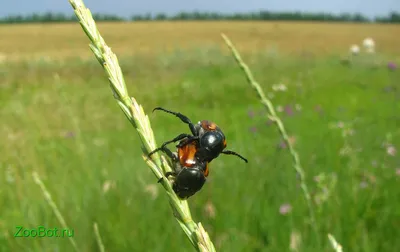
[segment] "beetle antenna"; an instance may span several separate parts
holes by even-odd
[[[226,150],[222,152],[223,154],[230,155],[234,155],[240,158],[246,162],[247,164],[248,162],[248,160],[239,154],[233,151],[227,150]]]

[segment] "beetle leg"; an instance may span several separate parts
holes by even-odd
[[[167,172],[165,175],[166,178],[168,178],[169,176],[173,176],[177,175],[173,172]],[[161,177],[158,181],[159,184],[163,179],[163,177]]]
[[[181,142],[177,145],[175,146],[178,148],[182,148],[182,147],[191,143],[199,139],[199,137],[197,136],[190,136],[188,137],[187,138],[187,139]]]
[[[165,146],[160,147],[162,148],[158,148],[162,151],[175,163],[179,160],[176,154],[175,156],[174,153],[169,149]],[[176,172],[166,172],[165,175],[166,179],[167,178],[170,176],[176,176]],[[159,184],[163,179],[165,177],[161,177],[158,181]]]
[[[157,107],[153,109],[153,113],[156,110],[160,110],[165,112],[168,113],[172,114],[179,118],[180,120],[188,125],[192,134],[196,136],[197,134],[197,132],[194,125],[188,117],[178,112],[174,112],[160,107]]]
[[[161,145],[162,146],[152,151],[148,154],[149,157],[155,153],[155,152],[159,151],[163,151],[166,146],[167,145],[169,144],[183,139],[186,138],[192,137],[191,135],[187,134],[181,134],[179,135],[173,139],[169,141],[165,142]]]
[[[229,155],[234,155],[240,158],[246,162],[247,164],[248,162],[248,160],[239,154],[233,151],[227,150],[221,152],[224,154]]]
[[[177,162],[178,161],[178,157],[175,155],[174,155],[172,151],[165,146],[163,148],[162,146],[162,151],[170,158],[175,162]]]

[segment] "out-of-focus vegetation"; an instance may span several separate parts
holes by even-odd
[[[96,22],[109,21],[157,21],[168,20],[172,21],[205,20],[213,21],[220,20],[233,20],[242,21],[246,20],[253,21],[312,21],[341,22],[367,22],[390,23],[400,23],[400,13],[396,12],[392,12],[385,16],[378,16],[374,18],[370,18],[358,13],[353,14],[349,13],[338,14],[322,13],[290,12],[276,12],[264,11],[245,13],[226,14],[215,12],[195,12],[181,12],[174,15],[168,15],[164,13],[136,15],[132,15],[129,19],[121,17],[117,15],[97,14],[93,15]],[[11,23],[38,23],[61,22],[73,22],[77,21],[75,15],[67,15],[60,13],[49,13],[39,14],[37,13],[25,16],[21,15],[11,15],[6,17],[0,18],[0,23],[10,24]]]
[[[326,235],[332,233],[347,251],[400,251],[399,229],[400,225],[400,155],[400,111],[399,26],[390,24],[363,24],[288,22],[158,22],[102,23],[99,28],[108,44],[117,53],[130,94],[135,97],[149,115],[158,145],[189,129],[176,118],[162,112],[150,113],[158,105],[181,112],[195,121],[206,119],[215,121],[226,133],[229,148],[238,152],[250,160],[247,165],[234,157],[222,156],[211,163],[209,179],[201,191],[189,200],[194,219],[203,223],[218,251],[332,251]],[[74,238],[81,251],[98,251],[92,223],[97,222],[106,251],[193,251],[175,220],[163,191],[142,158],[138,136],[116,104],[104,73],[87,46],[88,42],[79,24],[52,24],[0,25],[0,60],[0,219],[0,251],[73,251],[66,238],[15,238],[16,226],[28,228],[61,226],[32,177],[33,170],[40,175],[70,228],[74,230]],[[272,100],[289,133],[290,138],[300,155],[315,212],[319,239],[310,228],[308,210],[287,148],[262,106],[224,45],[219,32],[225,32],[237,46],[265,92]],[[376,41],[376,53],[360,53],[344,59],[351,44],[360,43],[367,35]]]

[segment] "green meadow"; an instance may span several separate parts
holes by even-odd
[[[333,251],[327,235],[331,233],[347,252],[400,251],[400,69],[395,69],[400,63],[399,38],[385,30],[399,31],[399,26],[376,26],[359,25],[361,33],[354,33],[356,24],[335,24],[335,39],[328,39],[324,24],[298,23],[296,30],[288,23],[206,23],[213,33],[197,23],[176,23],[176,27],[190,32],[177,35],[171,35],[173,22],[163,26],[156,22],[146,24],[108,24],[100,27],[106,41],[117,53],[129,92],[143,107],[149,117],[158,145],[182,133],[190,133],[189,128],[174,116],[152,109],[159,106],[187,115],[194,122],[205,119],[214,121],[222,128],[227,138],[228,149],[238,152],[249,160],[248,164],[233,156],[222,155],[210,164],[210,175],[202,190],[188,200],[194,221],[202,223],[218,251]],[[65,220],[80,251],[99,251],[93,226],[96,222],[106,251],[194,251],[174,217],[165,192],[143,159],[138,134],[125,117],[114,99],[105,73],[87,46],[88,42],[78,24],[68,24],[68,33],[65,25],[0,26],[0,37],[7,36],[8,41],[0,55],[0,154],[0,251],[74,251],[68,237],[15,237],[18,225],[28,229],[62,227],[32,173],[37,172]],[[303,166],[315,216],[316,233],[312,228],[307,204],[288,149],[267,112],[224,44],[218,32],[226,32],[233,42],[239,41],[239,51],[276,109],[286,128]],[[350,40],[360,44],[368,32],[377,44],[377,52],[349,57]],[[132,33],[127,34],[121,29],[111,27],[131,25]],[[31,41],[22,35],[29,32],[37,36]],[[300,37],[302,24],[306,33]],[[158,53],[164,39],[166,46]],[[301,37],[301,44],[296,46],[296,40]],[[152,25],[158,32],[152,34]],[[180,38],[185,46],[179,47]]]

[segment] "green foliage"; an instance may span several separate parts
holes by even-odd
[[[168,15],[164,13],[151,14],[151,13],[132,15],[128,20],[135,21],[154,21],[173,20],[177,21],[188,20],[236,20],[240,21],[247,20],[274,21],[315,21],[338,22],[358,22],[399,23],[400,21],[400,13],[396,12],[391,12],[386,16],[382,16],[371,19],[359,13],[352,14],[348,13],[337,14],[325,13],[293,12],[274,12],[263,10],[257,12],[241,13],[233,13],[229,14],[216,12],[201,12],[197,11],[191,12],[182,12],[172,15]],[[59,22],[73,22],[78,21],[74,15],[67,15],[60,13],[52,13],[48,12],[43,14],[38,14],[38,13],[25,16],[19,15],[11,15],[6,17],[0,18],[0,23],[10,24],[11,23],[36,23]],[[104,14],[93,14],[94,18],[97,22],[124,21],[128,21],[127,19],[116,15]]]
[[[21,23],[53,23],[58,22],[56,23],[71,22],[76,22],[78,21],[75,15],[66,15],[62,13],[56,13],[46,12],[48,13],[40,14],[35,13],[33,14],[24,16],[22,15],[11,15],[1,18],[0,19],[0,23],[6,24]],[[99,14],[97,13],[92,15],[95,20],[108,22],[113,21],[123,21],[124,19],[115,15],[103,14]]]
[[[376,20],[377,22],[384,23],[400,23],[400,13],[396,12],[392,11],[394,12],[391,12],[388,16],[384,17],[377,17]]]
[[[206,59],[194,60],[188,51],[169,63],[141,58],[119,58],[129,93],[136,98],[148,114],[158,143],[171,138],[182,132],[189,132],[187,127],[174,117],[150,111],[158,105],[183,112],[193,120],[208,119],[216,121],[227,135],[229,148],[249,158],[250,162],[247,166],[234,158],[221,156],[210,165],[210,177],[202,190],[189,200],[193,218],[203,223],[218,251],[288,251],[291,237],[297,237],[299,251],[332,251],[326,235],[331,232],[346,251],[399,251],[400,201],[399,177],[396,173],[400,163],[399,154],[388,155],[388,146],[400,147],[399,114],[400,104],[399,71],[390,71],[384,66],[361,64],[341,65],[338,58],[313,59],[270,57],[258,53],[257,57],[244,57],[267,96],[273,94],[272,103],[285,109],[280,114],[290,136],[295,136],[295,147],[301,158],[311,196],[323,247],[318,248],[314,234],[307,223],[308,209],[292,167],[292,160],[277,131],[265,118],[266,112],[231,57],[215,52]],[[73,251],[67,238],[13,238],[14,226],[21,225],[31,228],[38,226],[58,227],[59,223],[31,176],[32,170],[37,170],[70,228],[75,230],[75,240],[81,251],[97,251],[98,247],[93,225],[96,221],[106,251],[193,251],[171,214],[166,195],[142,159],[139,138],[116,104],[103,71],[96,60],[86,62],[75,61],[57,62],[2,63],[0,75],[0,112],[2,116],[0,131],[4,144],[0,145],[0,251]],[[284,83],[288,91],[273,91],[272,85]],[[285,214],[279,208],[288,203],[292,209]],[[295,104],[301,105],[301,110],[296,110]]]

